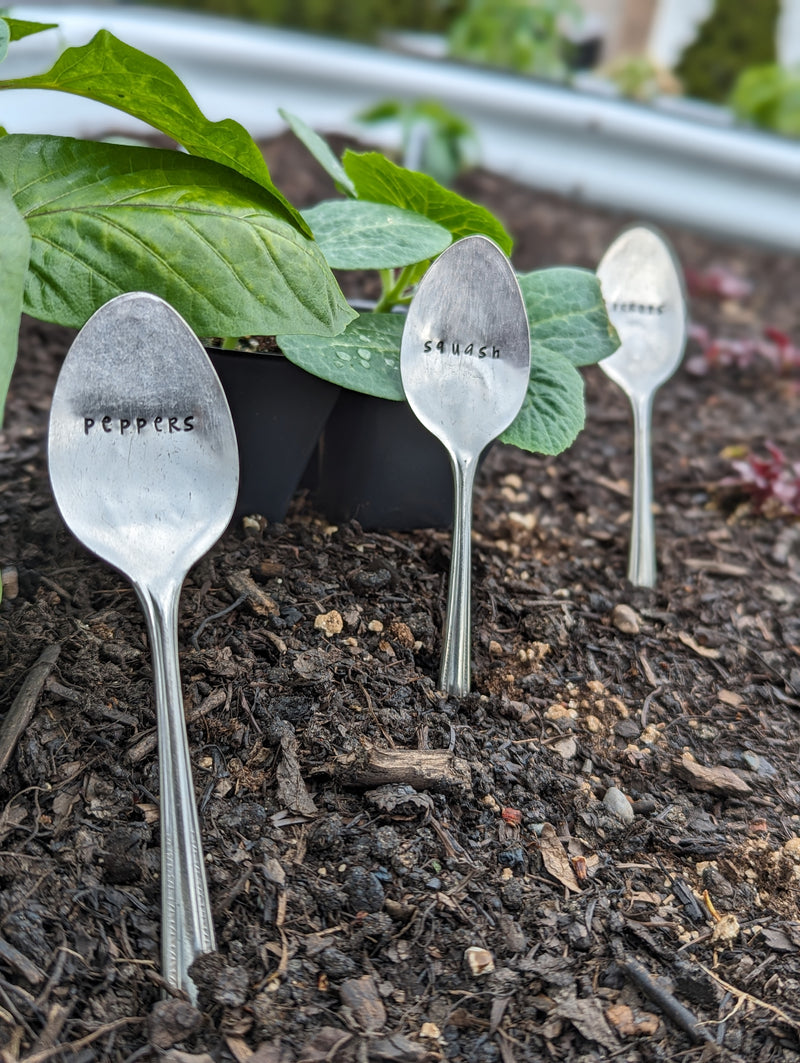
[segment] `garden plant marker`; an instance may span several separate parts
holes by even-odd
[[[652,405],[654,393],[674,372],[682,359],[686,340],[687,316],[682,276],[673,252],[662,235],[646,226],[636,226],[623,231],[605,253],[596,271],[611,320],[622,343],[616,352],[599,363],[605,374],[623,390],[631,402],[634,426],[634,466],[631,533],[628,577],[633,584],[646,587],[655,586],[656,574],[651,442]]]
[[[530,370],[530,344],[528,320],[518,281],[506,256],[489,238],[470,235],[445,250],[423,277],[410,306],[404,328],[401,347],[401,376],[407,401],[422,424],[443,443],[451,459],[455,491],[453,540],[440,681],[441,690],[458,695],[467,694],[470,684],[471,519],[474,478],[481,452],[515,419],[527,392]]]
[[[89,549],[130,579],[146,617],[152,655],[159,738],[163,975],[170,985],[197,997],[187,969],[198,955],[214,950],[215,944],[184,719],[177,649],[178,602],[182,583],[190,567],[216,542],[230,520],[238,492],[238,458],[234,429],[223,390],[203,348],[180,316],[162,299],[142,292],[118,296],[99,309],[80,331],[62,367],[53,398],[48,440],[50,477],[57,505],[66,524]]]

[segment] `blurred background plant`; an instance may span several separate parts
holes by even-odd
[[[423,32],[445,33],[453,19],[464,10],[467,0],[393,0],[392,4],[383,0],[359,0],[350,4],[337,0],[171,0],[167,6],[160,0],[144,0],[159,6],[179,7],[256,21],[364,42],[374,42],[382,31],[394,29],[410,29]]]
[[[385,100],[359,113],[355,120],[367,126],[388,123],[399,125],[403,166],[428,174],[444,185],[449,185],[460,174],[476,164],[478,153],[478,140],[471,124],[435,100],[420,100],[407,102],[396,100]]]
[[[448,52],[451,57],[465,61],[501,67],[520,73],[555,79],[566,79],[570,69],[570,52],[574,48],[567,31],[577,28],[584,14],[576,0],[539,0],[535,3],[525,0],[469,0],[465,12],[452,22],[448,32]]]

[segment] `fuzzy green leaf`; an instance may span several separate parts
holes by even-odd
[[[493,240],[507,255],[511,252],[512,240],[499,221],[487,210],[444,188],[430,176],[405,169],[396,165],[379,153],[359,154],[348,150],[343,157],[344,168],[354,183],[359,199],[398,206],[422,215],[447,229],[455,239],[480,233]]]
[[[355,187],[345,171],[341,163],[325,140],[320,136],[299,117],[279,107],[278,112],[287,123],[294,134],[303,144],[341,190],[351,197],[356,197]]]
[[[19,326],[23,303],[23,295],[31,247],[31,236],[25,221],[16,207],[11,192],[0,183],[0,230],[2,234],[2,251],[0,255],[0,424],[2,424],[2,413],[17,351]]]
[[[526,396],[518,416],[500,437],[500,441],[512,444],[529,451],[551,455],[560,453],[571,445],[584,425],[585,415],[582,378],[577,370],[565,357],[536,349],[532,353],[530,378]]]
[[[293,331],[328,335],[338,333],[353,316],[318,247],[287,221],[270,191],[214,162],[172,151],[42,136],[9,135],[0,139],[0,169],[34,238],[24,305],[37,318],[79,327],[104,302],[122,292],[146,289],[169,301],[200,335],[235,336]]]
[[[190,153],[222,164],[268,189],[282,206],[285,217],[302,231],[308,232],[299,214],[273,184],[261,151],[244,127],[230,118],[213,123],[205,117],[180,79],[162,62],[124,43],[105,30],[100,30],[87,45],[66,49],[50,70],[40,75],[0,81],[0,89],[34,88],[56,90],[97,100],[142,120],[177,141]]]
[[[9,42],[10,42],[10,28],[8,24],[4,19],[0,19],[0,63],[4,60],[7,54]]]
[[[529,319],[532,351],[550,352],[563,356],[576,366],[593,364],[610,355],[619,347],[619,338],[608,318],[599,283],[595,274],[587,270],[571,268],[552,268],[518,276]]]
[[[42,23],[14,18],[4,14],[2,18],[8,25],[10,32],[10,40],[13,42],[24,38],[25,37],[52,29],[58,28],[58,23]]]
[[[357,200],[340,199],[326,201],[302,213],[331,268],[345,270],[398,268],[426,260],[440,254],[452,241],[447,230],[422,216],[403,209],[383,204]]]
[[[351,390],[392,400],[404,400],[400,371],[400,347],[405,317],[400,314],[381,314],[370,313],[361,315],[347,326],[344,332],[332,339],[300,335],[278,335],[277,341],[287,358],[295,364],[317,376]]]

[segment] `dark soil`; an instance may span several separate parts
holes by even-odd
[[[368,533],[354,522],[333,528],[306,497],[297,497],[284,523],[233,527],[185,581],[180,630],[186,713],[220,951],[195,964],[201,1011],[164,994],[159,978],[158,786],[150,663],[142,616],[128,583],[77,545],[54,510],[43,448],[49,400],[71,333],[27,320],[0,449],[1,550],[6,588],[0,615],[3,708],[7,712],[45,650],[58,659],[34,692],[36,713],[19,739],[0,755],[0,1059],[8,1061],[387,1061],[800,1060],[800,526],[788,516],[758,514],[742,492],[718,484],[732,470],[724,448],[763,448],[768,439],[799,460],[798,371],[780,374],[765,361],[693,375],[686,364],[660,392],[655,409],[658,587],[646,592],[626,582],[632,430],[626,400],[596,368],[586,372],[588,425],[572,449],[555,459],[496,447],[483,467],[475,503],[473,689],[468,698],[445,697],[435,689],[450,541],[448,532]],[[800,337],[800,264],[796,259],[670,231],[681,261],[695,274],[720,265],[754,285],[749,297],[692,297],[691,316],[717,336],[760,337],[766,325]],[[461,181],[461,190],[501,214],[516,237],[518,269],[569,263],[593,267],[627,218],[570,204],[478,171]],[[267,149],[277,182],[299,204],[327,195],[303,156],[282,140]],[[625,820],[608,806],[619,788]],[[241,572],[256,590],[241,600]]]

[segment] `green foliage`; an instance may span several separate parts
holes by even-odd
[[[567,59],[570,45],[562,30],[566,21],[580,19],[580,6],[573,0],[468,0],[466,12],[451,25],[448,36],[448,49],[451,56],[464,61],[501,67],[520,73],[555,79],[565,79],[568,73]]]
[[[384,0],[360,0],[346,4],[339,0],[171,0],[171,6],[248,19],[325,35],[330,35],[362,41],[374,41],[381,31],[393,29],[410,29],[428,32],[444,32],[452,19],[464,6],[464,0],[394,0],[390,5]],[[163,0],[147,0],[147,2],[161,4]]]
[[[618,339],[607,318],[597,277],[587,270],[563,268],[520,275],[519,280],[529,320],[531,339],[531,375],[527,394],[519,414],[500,439],[527,450],[547,454],[558,454],[572,443],[584,424],[583,382],[576,366],[594,363],[611,354],[618,346]],[[334,339],[298,335],[278,336],[278,342],[288,358],[297,365],[343,387],[392,400],[404,400],[400,369],[400,346],[403,328],[403,315],[393,313],[364,313]]]
[[[402,399],[399,364],[402,317],[387,312],[357,317],[347,304],[330,267],[377,269],[385,287],[378,311],[406,301],[430,262],[457,237],[483,233],[509,253],[511,238],[493,215],[422,174],[403,169],[376,153],[346,153],[341,163],[324,142],[298,119],[286,116],[296,133],[350,197],[323,203],[300,215],[275,188],[257,145],[237,122],[208,122],[178,78],[165,65],[101,32],[88,45],[66,51],[47,74],[0,82],[0,88],[48,88],[102,100],[148,122],[183,144],[189,154],[134,145],[15,134],[0,136],[0,225],[4,240],[0,269],[0,387],[5,388],[13,363],[21,308],[42,319],[78,326],[110,298],[124,291],[146,289],[170,301],[200,335],[278,334],[287,357],[316,375],[371,394]],[[522,447],[551,453],[568,445],[583,422],[582,383],[574,366],[597,360],[614,350],[615,341],[594,276],[583,271],[558,270],[520,278],[531,323],[533,363],[531,384],[522,414],[504,437]],[[0,18],[10,41],[16,27]],[[309,237],[311,224],[320,240]],[[329,337],[342,332],[332,347]]]
[[[30,233],[8,189],[0,182],[0,230],[2,234],[2,252],[0,256],[0,424],[2,424],[2,412],[15,359],[18,333],[31,245]]]
[[[593,272],[572,268],[552,268],[524,274],[518,277],[529,320],[532,351],[538,351],[544,356],[553,355],[565,358],[575,367],[593,364],[612,354],[619,345],[617,335],[608,318],[599,285]]]
[[[448,185],[474,162],[477,152],[477,139],[471,124],[435,100],[420,100],[408,102],[385,100],[356,115],[356,120],[370,126],[391,121],[400,125],[403,160],[406,167],[426,173],[441,184]]]
[[[726,101],[739,74],[749,67],[774,62],[776,56],[775,43],[776,27],[780,4],[778,0],[758,0],[752,3],[739,0],[715,0],[714,8],[708,18],[701,24],[694,42],[687,47],[675,69],[686,95],[719,103]]]
[[[508,255],[513,241],[502,224],[486,209],[443,187],[427,175],[407,170],[397,165],[378,152],[358,153],[348,150],[343,157],[344,168],[356,189],[359,198],[400,207],[419,213],[447,229],[456,240],[468,235],[483,234],[492,239]]]
[[[273,185],[262,153],[247,131],[231,118],[212,123],[205,117],[182,82],[167,65],[119,40],[106,30],[100,30],[87,45],[66,49],[47,73],[30,77],[0,81],[0,89],[14,88],[51,89],[97,100],[144,121],[173,139],[191,154],[218,162],[267,188],[275,199],[275,211],[279,210],[299,228],[309,234],[299,214]]]
[[[104,302],[123,292],[145,288],[167,299],[202,335],[240,335],[300,329],[305,332],[338,332],[352,316],[318,247],[285,218],[268,190],[214,162],[173,151],[53,137],[10,134],[0,139],[0,167],[33,239],[30,266],[25,292],[25,311],[38,318],[78,327]]]
[[[395,313],[364,313],[350,323],[344,331],[333,339],[298,335],[278,335],[277,341],[287,358],[300,367],[347,389],[386,399],[401,401],[405,398],[400,377],[400,348],[405,316]]]
[[[776,63],[751,68],[740,75],[731,94],[729,103],[738,116],[763,128],[791,137],[800,137],[800,70],[783,68]]]
[[[349,199],[342,199],[323,202],[304,212],[304,217],[314,232],[316,240],[331,268],[349,270],[365,268],[382,270],[408,266],[438,256],[451,242],[450,232],[418,213],[378,203]]]

